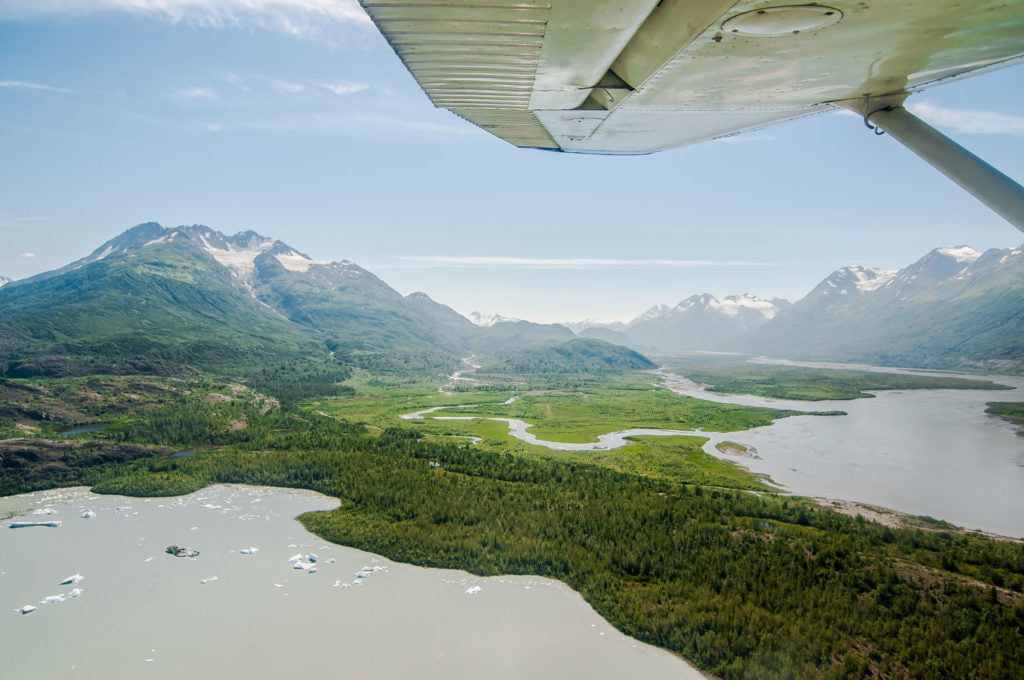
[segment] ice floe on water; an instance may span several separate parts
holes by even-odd
[[[84,577],[80,574],[77,573],[64,579],[59,582],[59,585],[69,585],[76,584],[83,580]]]
[[[170,680],[196,674],[195,661],[202,658],[202,676],[278,677],[293,674],[296,657],[311,675],[335,674],[339,654],[354,675],[452,680],[587,676],[589,680],[607,680],[632,675],[653,678],[701,678],[679,659],[648,646],[617,645],[618,637],[568,586],[537,577],[483,578],[452,570],[421,569],[325,542],[309,534],[293,519],[304,511],[333,509],[338,502],[312,493],[248,487],[217,486],[179,498],[135,499],[96,497],[83,490],[62,490],[62,496],[36,494],[14,499],[24,509],[5,515],[14,519],[30,518],[34,509],[52,505],[66,521],[60,531],[0,532],[4,574],[0,581],[0,599],[13,613],[0,619],[0,636],[7,649],[25,651],[5,656],[4,677],[72,677],[122,677],[137,677],[139,665],[148,660],[147,677]],[[197,559],[170,559],[162,547],[186,539],[203,554]],[[80,516],[85,507],[106,518],[119,506],[123,522],[96,522]],[[89,597],[84,599],[78,579],[54,590],[54,585],[87,574]],[[241,521],[259,499],[263,522]],[[525,660],[513,675],[505,662],[511,657]],[[596,637],[589,624],[610,632],[606,638]],[[596,648],[579,634],[585,626],[588,640],[602,640]],[[81,635],[83,630],[102,630],[104,635]],[[212,514],[203,504],[222,506]],[[317,568],[322,576],[305,578]]]

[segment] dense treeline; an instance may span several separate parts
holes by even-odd
[[[99,434],[111,443],[167,444],[204,450],[199,454],[173,460],[161,455],[82,468],[77,479],[61,478],[60,483],[96,483],[96,491],[148,495],[180,494],[212,483],[229,482],[309,488],[341,499],[339,510],[303,515],[303,523],[326,539],[422,565],[462,568],[483,574],[534,573],[559,578],[581,592],[596,610],[625,632],[677,652],[722,678],[991,678],[1024,676],[1024,604],[1024,546],[947,532],[894,529],[820,510],[800,500],[701,487],[680,480],[657,480],[585,464],[523,458],[418,441],[415,433],[397,427],[371,437],[358,426],[300,411],[263,408],[242,399],[210,404],[197,393],[140,413]],[[229,426],[244,419],[244,430]]]
[[[506,373],[522,375],[564,374],[591,374],[622,373],[655,368],[654,364],[636,351],[600,340],[589,338],[576,338],[558,345],[537,347],[499,352],[497,360],[482,369],[488,373]]]
[[[340,383],[352,376],[352,370],[349,366],[327,362],[320,364],[309,360],[302,362],[273,364],[251,371],[247,377],[247,383],[257,390],[274,397],[286,405],[292,405],[302,400],[317,397],[347,396],[354,394],[353,388]]]

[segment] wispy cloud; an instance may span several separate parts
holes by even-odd
[[[925,102],[911,102],[906,106],[909,110],[935,126],[947,129],[955,133],[968,134],[1000,135],[1024,137],[1024,116],[986,111],[948,108]]]
[[[0,18],[19,19],[46,16],[80,16],[105,12],[123,12],[173,23],[185,23],[209,28],[252,27],[274,30],[297,36],[313,36],[329,33],[332,26],[343,24],[371,26],[371,22],[356,0],[88,0],[5,0],[0,6]]]
[[[337,95],[344,96],[354,94],[369,89],[369,84],[358,82],[343,82],[338,84],[321,83],[325,88]]]
[[[0,212],[0,228],[21,228],[46,222],[50,218],[40,215],[16,215],[8,213],[4,213]]]
[[[35,258],[37,254],[30,252],[26,252],[21,254],[21,257],[26,258]]]
[[[44,84],[30,82],[10,80],[0,81],[0,87],[22,88],[39,90],[62,93],[72,93],[74,90],[66,88],[57,87]]]
[[[306,90],[306,85],[301,83],[273,78],[269,78],[267,81],[272,89],[280,93],[293,94],[299,94]]]
[[[774,263],[760,262],[720,260],[633,259],[605,258],[546,258],[491,256],[400,256],[396,258],[407,263],[427,267],[501,268],[536,269],[594,269],[617,268],[682,268],[748,266],[769,266]]]
[[[183,101],[214,101],[218,99],[217,93],[210,88],[206,87],[193,86],[172,90],[166,94],[171,98]]]

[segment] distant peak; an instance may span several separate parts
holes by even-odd
[[[488,327],[498,323],[513,322],[519,322],[523,320],[515,318],[508,317],[498,314],[486,314],[475,311],[463,316],[476,325]]]
[[[960,245],[958,246],[950,246],[936,249],[936,253],[952,258],[959,262],[967,264],[971,263],[981,257],[982,253],[966,245]]]

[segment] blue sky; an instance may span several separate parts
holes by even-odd
[[[281,239],[317,259],[351,259],[405,293],[420,290],[464,313],[477,310],[543,321],[632,318],[656,303],[671,304],[699,292],[799,298],[837,267],[852,264],[890,268],[905,266],[936,246],[967,244],[979,249],[1020,245],[1022,235],[891,139],[873,136],[855,116],[837,113],[786,123],[725,141],[710,142],[643,157],[582,156],[517,149],[432,106],[355,3],[324,0],[5,0],[0,10],[0,275],[19,278],[66,264],[138,222],[154,220],[166,225],[202,223],[228,233],[249,229]],[[1014,178],[1024,180],[1024,65],[933,89],[911,101],[917,113]]]

